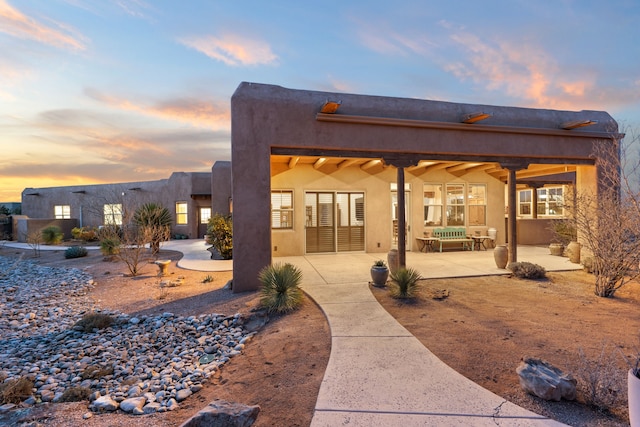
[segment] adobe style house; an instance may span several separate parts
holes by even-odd
[[[175,172],[167,179],[152,181],[45,188],[26,188],[22,194],[22,216],[14,217],[14,239],[24,241],[30,232],[54,224],[60,226],[68,238],[71,228],[83,226],[97,227],[108,224],[121,224],[124,216],[130,215],[142,204],[152,202],[167,208],[173,215],[172,236],[178,235],[190,238],[202,238],[205,233],[208,220],[211,215],[212,195],[212,174],[208,172]]]
[[[572,197],[574,189],[599,187],[599,174],[592,155],[595,142],[611,143],[619,138],[617,124],[608,113],[600,111],[563,111],[470,104],[288,89],[272,85],[241,83],[232,97],[232,155],[231,180],[234,221],[234,293],[259,288],[257,273],[277,256],[360,251],[385,253],[396,244],[408,250],[418,250],[416,238],[441,227],[464,227],[469,234],[496,229],[498,243],[508,242],[511,260],[517,260],[517,244],[541,244],[540,237],[548,234],[542,218],[563,217],[564,197]],[[213,203],[213,212],[228,208],[225,198]]]

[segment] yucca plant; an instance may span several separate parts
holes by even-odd
[[[296,309],[302,304],[304,296],[299,284],[302,278],[302,271],[293,265],[288,263],[283,264],[277,263],[264,267],[259,274],[259,279],[262,285],[260,304],[270,312],[284,313],[292,311]]]
[[[171,214],[168,209],[158,204],[152,203],[148,203],[139,207],[134,214],[134,223],[143,229],[142,230],[148,237],[152,254],[155,255],[159,252],[161,242],[169,240],[172,221]]]
[[[41,232],[43,240],[44,240],[45,244],[49,245],[53,245],[57,244],[61,242],[63,238],[63,234],[59,226],[49,226],[44,228]]]
[[[417,270],[410,268],[398,268],[395,272],[391,273],[392,285],[390,288],[390,294],[393,298],[404,299],[410,299],[414,297],[418,287],[418,282],[421,278],[420,274]]]

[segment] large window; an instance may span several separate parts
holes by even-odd
[[[486,225],[486,195],[487,189],[485,184],[469,184],[468,205],[468,226],[482,226]]]
[[[519,191],[518,195],[519,199],[519,215],[524,216],[528,216],[532,214],[532,190],[528,189],[529,190],[523,190]]]
[[[207,207],[201,207],[200,210],[200,223],[203,224],[208,224],[208,222],[211,217],[211,208]]]
[[[424,184],[423,189],[424,213],[424,226],[442,226],[442,211],[443,207],[442,188],[442,184]]]
[[[547,187],[543,188],[537,189],[537,216],[564,216],[564,202],[563,187]],[[524,216],[531,216],[533,213],[533,196],[532,189],[518,191],[518,199],[519,215]]]
[[[104,225],[122,225],[122,204],[105,204],[103,208],[104,216]]]
[[[179,225],[184,225],[188,224],[188,210],[187,203],[185,202],[177,202],[176,205],[176,224]]]
[[[293,229],[293,191],[289,190],[273,190],[271,193],[271,225],[273,229]]]
[[[54,207],[54,215],[55,219],[69,219],[71,218],[70,213],[70,206],[68,205],[57,205],[55,206]]]
[[[554,188],[542,188],[538,189],[538,215],[553,216],[563,216],[564,212],[564,207],[563,187],[556,187]]]
[[[465,226],[465,221],[464,215],[465,213],[465,188],[464,184],[446,184],[446,216],[447,226]]]

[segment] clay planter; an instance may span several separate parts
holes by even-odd
[[[630,423],[630,427],[640,427],[640,378],[637,377],[631,368],[628,372],[628,404]]]
[[[499,245],[494,248],[494,257],[497,267],[501,269],[505,269],[507,265],[508,261],[508,256],[509,256],[507,247],[504,245]]]
[[[567,252],[570,262],[575,263],[580,263],[580,253],[581,247],[580,243],[573,241],[568,244],[567,248]]]
[[[395,273],[399,267],[399,257],[398,250],[396,249],[392,249],[388,252],[387,257],[387,263],[389,267],[390,271]]]
[[[551,255],[560,256],[562,256],[564,251],[564,247],[562,244],[558,243],[550,243],[549,248]]]
[[[371,271],[372,285],[379,287],[384,287],[388,278],[389,274],[389,269],[385,266],[380,267],[378,266],[371,266]]]

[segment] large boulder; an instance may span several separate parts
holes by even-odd
[[[254,424],[260,410],[260,406],[250,406],[242,404],[220,400],[215,400],[184,423],[180,427],[248,427]]]
[[[532,358],[524,358],[516,370],[521,387],[528,393],[546,400],[560,401],[561,399],[572,400],[576,399],[576,385],[577,381],[569,374],[565,374],[559,369],[540,359]]]

